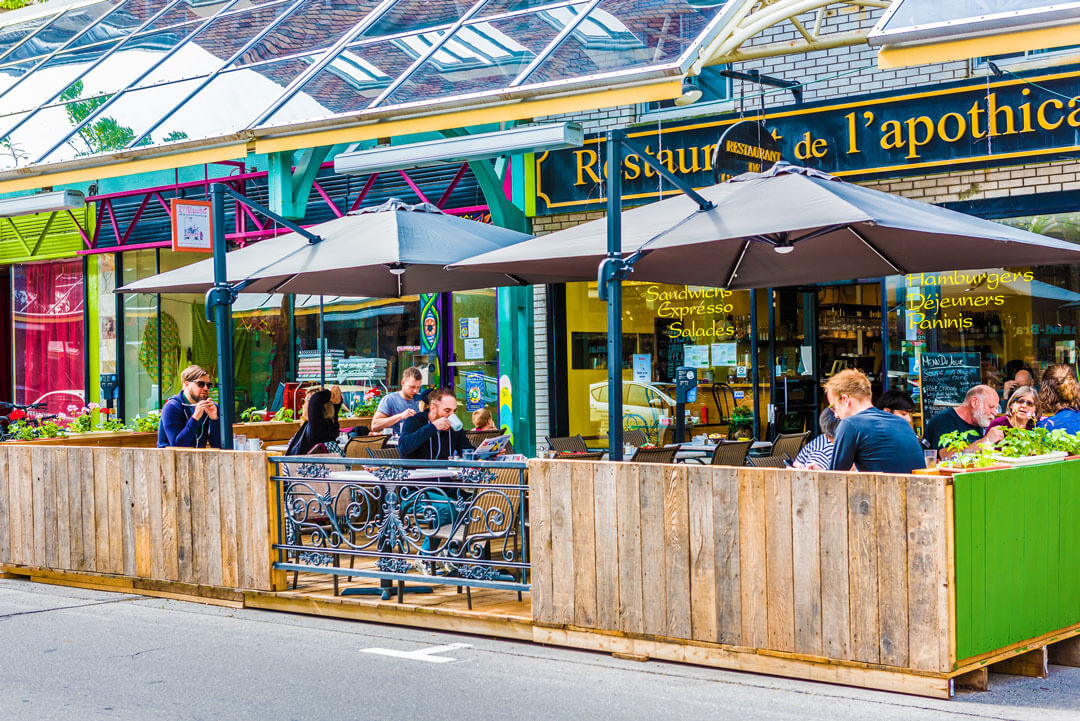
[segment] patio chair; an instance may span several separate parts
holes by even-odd
[[[499,490],[486,491],[477,489],[469,521],[464,528],[463,547],[466,556],[475,557],[469,550],[479,544],[483,545],[482,558],[490,559],[492,541],[512,550],[513,558],[520,558],[521,530],[517,525],[519,509],[520,495],[517,491]],[[489,483],[503,485],[517,485],[523,480],[527,485],[528,479],[527,470],[523,479],[519,476],[519,470],[512,468],[491,469],[495,477]],[[472,611],[471,588],[466,585],[467,608]],[[522,594],[519,590],[517,594],[518,601],[522,601]],[[507,579],[514,578],[507,573]]]
[[[811,434],[809,431],[803,433],[781,434],[777,436],[774,442],[771,455],[782,457],[786,455],[791,458],[796,457],[798,453],[810,438]]]
[[[383,459],[401,459],[400,453],[397,447],[373,448],[366,448],[368,458]]]
[[[645,432],[639,429],[623,430],[623,442],[632,444],[636,449],[649,442]]]
[[[785,461],[788,457],[784,455],[770,455],[768,456],[748,456],[747,461],[748,465],[758,468],[787,468]]]
[[[502,430],[489,430],[481,431],[473,430],[466,432],[466,436],[471,445],[476,448],[485,440],[503,435]]]
[[[749,450],[752,444],[751,440],[743,441],[721,441],[717,446],[713,453],[711,461],[711,465],[720,466],[745,466]]]
[[[350,439],[345,448],[345,456],[349,458],[369,458],[367,451],[370,449],[380,449],[384,448],[390,436],[382,434],[375,434],[373,435],[357,437]]]
[[[561,452],[557,454],[556,458],[562,460],[602,460],[605,454],[605,451],[593,451],[575,452],[572,451],[568,452]]]
[[[546,437],[549,449],[558,452],[587,452],[588,449],[582,436],[579,434],[575,436],[565,437]]]
[[[633,456],[629,461],[640,463],[674,463],[676,454],[680,449],[678,445],[670,445],[658,448],[637,448]]]

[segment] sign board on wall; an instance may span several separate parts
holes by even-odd
[[[179,199],[175,198],[171,200],[172,234],[172,251],[177,252],[194,252],[207,253],[212,252],[212,211],[210,202]]]
[[[843,103],[830,101],[778,108],[768,112],[764,122],[787,162],[814,167],[841,177],[861,179],[931,173],[959,167],[982,167],[1080,155],[1080,92],[1080,71],[1074,65],[1071,70],[1048,73],[1031,72],[999,79],[953,82],[901,94],[895,91],[845,98]],[[604,171],[605,136],[591,135],[582,147],[536,154],[534,215],[547,215],[602,208],[606,204]],[[713,158],[723,130],[743,120],[734,113],[671,123],[644,125],[632,128],[628,135],[672,172],[698,188],[714,184]],[[654,201],[662,191],[657,174],[637,155],[629,154],[622,165],[624,202],[628,207]],[[681,192],[666,183],[661,186],[664,197]]]

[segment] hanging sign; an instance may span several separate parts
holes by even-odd
[[[483,398],[484,380],[484,375],[477,373],[466,373],[465,379],[466,411],[471,412],[479,410],[484,406]]]
[[[435,353],[439,342],[440,322],[439,313],[436,305],[439,294],[421,294],[421,345],[424,353]]]
[[[651,354],[633,354],[633,380],[646,383],[651,382],[652,368],[652,358]]]
[[[171,202],[172,248],[173,252],[193,252],[208,253],[212,252],[212,211],[210,202],[180,199],[174,198]]]
[[[714,182],[719,183],[746,172],[762,172],[773,167],[782,157],[778,142],[762,122],[744,120],[728,127],[720,136],[713,153],[712,166]]]

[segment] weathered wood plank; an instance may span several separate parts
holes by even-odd
[[[70,542],[72,568],[76,570],[86,570],[86,556],[85,547],[87,539],[84,534],[83,516],[86,506],[84,499],[86,483],[86,469],[80,461],[79,453],[74,449],[57,449],[56,463],[66,463],[68,467]]]
[[[95,539],[95,549],[96,567],[102,572],[111,572],[110,541],[109,512],[109,491],[110,457],[109,450],[104,448],[91,448],[90,453],[90,462],[92,466],[94,495],[93,512]]]
[[[573,525],[573,516],[571,508],[571,469],[578,461],[553,462],[550,474],[551,525],[552,547],[552,597],[555,623],[566,624],[574,624],[575,612],[575,593]]]
[[[221,455],[213,452],[205,452],[198,455],[197,462],[204,469],[205,479],[205,491],[203,507],[204,527],[198,531],[203,538],[203,548],[206,554],[205,563],[206,574],[204,583],[220,587],[223,583],[223,552],[221,540],[222,527],[221,508],[221,469],[220,465]]]
[[[772,470],[765,473],[766,568],[768,636],[769,649],[793,652],[795,647],[792,542],[792,511],[791,470]]]
[[[60,569],[59,551],[57,507],[59,499],[58,476],[53,470],[57,464],[56,459],[50,455],[42,458],[42,502],[45,506],[43,517],[44,525],[43,530],[45,546],[43,567]]]
[[[27,485],[26,480],[32,472],[30,449],[24,446],[14,446],[10,447],[9,468],[11,479],[9,499],[10,529],[10,551],[13,563],[31,565],[33,558],[27,543],[33,532],[32,496],[26,494]]]
[[[186,583],[194,583],[196,576],[192,530],[193,522],[192,506],[193,468],[193,453],[185,451],[170,451],[175,454],[176,466],[176,516],[179,580]]]
[[[554,605],[552,595],[552,556],[550,474],[552,465],[544,461],[531,461],[529,472],[529,509],[532,592],[531,596],[532,612],[533,618],[542,623],[555,623]]]
[[[573,462],[571,472],[571,495],[572,529],[574,562],[573,571],[574,597],[574,624],[583,627],[596,627],[597,621],[596,556],[595,545],[596,539],[593,496],[594,484],[593,480],[599,464],[580,462]]]
[[[941,479],[929,477],[908,480],[907,495],[907,522],[908,632],[909,663],[912,668],[931,671],[948,671],[948,617],[947,596],[939,591],[948,586],[948,560],[946,554],[946,530],[945,487]],[[946,639],[945,646],[941,642],[942,638]]]
[[[643,606],[641,517],[639,464],[626,464],[618,468],[616,479],[620,612],[618,630],[631,633],[642,633],[644,629]]]
[[[71,505],[70,470],[65,458],[52,458],[49,470],[55,481],[54,489],[55,495],[55,515],[57,527],[57,564],[56,568],[64,570],[73,570],[71,549],[72,539]]]
[[[718,636],[717,617],[717,598],[715,522],[713,516],[713,485],[716,468],[709,466],[695,465],[686,469],[687,480],[689,527],[689,552],[691,620],[691,638],[702,641],[715,642]]]
[[[11,519],[9,511],[12,480],[9,470],[8,460],[9,456],[8,448],[0,446],[0,562],[11,562],[11,539],[10,535]]]
[[[848,489],[850,612],[851,630],[851,656],[854,660],[877,663],[880,657],[878,614],[878,566],[876,537],[877,529],[877,502],[874,479],[870,476],[857,474],[850,478]]]
[[[666,563],[664,529],[664,467],[657,464],[638,464],[641,537],[641,556],[644,633],[664,636],[667,632],[667,622]]]
[[[598,464],[595,468],[595,475],[593,479],[594,495],[593,515],[595,527],[596,599],[596,620],[601,629],[617,629],[619,625],[619,578],[620,572],[618,546],[618,515],[615,478],[618,466],[614,464]]]
[[[97,558],[97,553],[95,489],[95,476],[93,450],[89,448],[73,448],[68,451],[69,457],[73,457],[79,469],[79,477],[82,490],[82,502],[81,507],[84,565],[85,570],[95,571],[99,570]]]
[[[135,574],[143,578],[152,577],[151,542],[149,499],[149,485],[153,477],[150,470],[152,461],[157,460],[152,456],[157,453],[148,449],[131,449],[133,473],[132,496],[134,531]]]
[[[280,490],[275,483],[270,481],[270,465],[267,460],[267,455],[262,452],[250,453],[249,466],[251,489],[252,518],[251,522],[252,556],[253,560],[252,567],[256,588],[265,589],[282,587],[280,579],[284,577],[284,571],[272,571],[271,564],[276,555],[271,546],[277,540]]]
[[[895,476],[878,476],[876,484],[877,499],[878,605],[879,661],[883,664],[906,667],[908,663],[908,634],[907,543],[907,512],[906,479]]]
[[[108,521],[109,547],[109,562],[110,572],[120,574],[124,572],[123,548],[122,477],[124,470],[122,466],[123,460],[118,451],[108,448],[108,456],[105,470],[107,481]]]
[[[234,475],[231,500],[235,509],[235,533],[236,573],[238,588],[255,589],[254,575],[252,571],[252,538],[253,532],[251,515],[252,457],[257,454],[245,452],[238,453],[234,465]],[[223,504],[228,495],[223,494]],[[268,562],[263,558],[263,563]]]
[[[739,544],[740,560],[742,645],[766,649],[769,643],[767,610],[765,512],[765,485],[763,469],[739,468]]]
[[[717,642],[738,645],[742,643],[742,616],[741,599],[739,525],[739,469],[729,467],[713,467],[713,520],[715,544],[716,612]]]
[[[822,626],[821,603],[822,594],[819,501],[820,496],[819,473],[799,471],[792,475],[792,555],[794,576],[795,652],[811,655],[822,655]]]
[[[839,659],[851,659],[851,649],[848,534],[848,499],[846,474],[830,473],[819,475],[820,492],[819,501],[820,527],[822,643],[824,656]]]
[[[120,488],[121,496],[122,563],[123,573],[130,576],[136,575],[135,505],[134,487],[135,475],[133,449],[127,448],[119,450],[122,480]]]
[[[20,502],[21,484],[19,480],[19,476],[21,465],[18,456],[18,447],[12,445],[5,448],[7,459],[6,467],[7,473],[7,495],[8,523],[0,532],[7,534],[8,553],[6,559],[12,563],[22,563],[21,552],[21,506]]]
[[[192,563],[195,583],[211,585],[208,565],[209,557],[206,509],[207,503],[207,468],[198,451],[184,451],[180,452],[189,456],[188,466],[190,475],[190,502]]]
[[[32,478],[33,554],[33,564],[42,567],[46,566],[45,554],[46,516],[46,497],[45,490],[48,474],[46,467],[46,455],[43,448],[33,448],[31,452]]]
[[[164,580],[180,581],[178,534],[178,511],[176,457],[176,452],[170,449],[159,449],[158,453],[161,495],[160,503],[161,523],[161,542]]]
[[[237,540],[237,519],[235,486],[238,480],[237,467],[242,468],[246,477],[247,464],[242,451],[220,453],[218,469],[220,536],[219,544],[221,560],[220,565],[221,578],[220,585],[231,588],[238,587]]]
[[[147,511],[149,518],[150,540],[150,565],[152,578],[162,580],[169,580],[165,569],[162,520],[162,493],[161,460],[164,454],[162,450],[155,449],[146,456],[147,470]]]
[[[690,638],[692,633],[691,622],[690,579],[690,551],[687,472],[685,464],[665,465],[664,511],[665,529],[665,580],[667,592],[667,635],[676,638]]]

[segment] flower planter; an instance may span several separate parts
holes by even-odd
[[[1067,459],[1068,455],[1065,451],[1058,451],[1049,453],[1031,456],[1009,457],[998,455],[993,456],[998,463],[1008,466],[1021,466],[1062,461]]]

